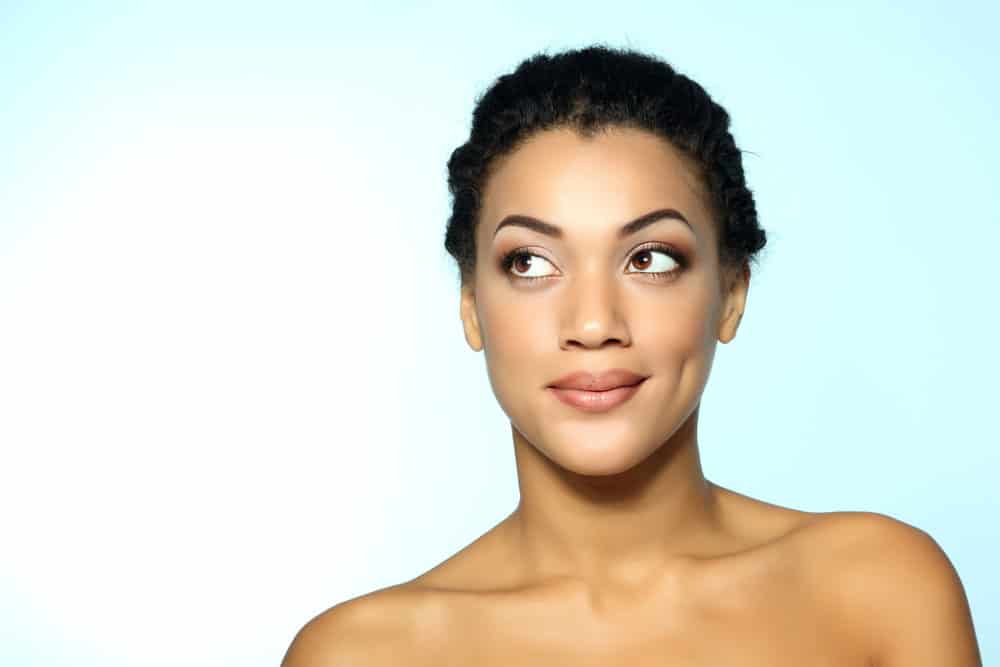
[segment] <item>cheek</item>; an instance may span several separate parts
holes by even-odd
[[[480,300],[480,314],[486,342],[485,351],[488,358],[502,364],[509,363],[515,366],[531,365],[542,355],[547,352],[551,354],[552,319],[547,315],[549,311],[534,300],[522,297],[506,298],[502,295],[487,294]]]
[[[650,351],[661,350],[665,352],[688,355],[697,353],[704,347],[707,328],[706,321],[709,317],[709,306],[703,293],[695,291],[679,292],[657,304],[642,304],[638,307],[642,314],[632,317],[631,328],[635,342],[643,348]]]
[[[689,293],[686,299],[680,299],[648,321],[649,327],[645,332],[652,347],[658,350],[652,363],[657,366],[651,370],[660,375],[666,392],[693,400],[702,393],[713,363],[715,348],[715,339],[712,335],[714,312],[711,294],[707,291]]]
[[[541,389],[551,378],[547,375],[552,372],[553,350],[557,351],[555,323],[550,310],[543,307],[535,300],[522,295],[509,296],[501,290],[497,292],[487,291],[479,296],[480,320],[485,342],[483,351],[489,380],[494,394],[503,410],[515,420],[515,415],[522,415],[535,398],[534,389]]]

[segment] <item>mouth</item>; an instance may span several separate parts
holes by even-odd
[[[605,412],[625,403],[635,395],[648,378],[644,378],[635,383],[597,391],[565,388],[549,386],[547,390],[563,403],[570,406],[589,413],[598,413]]]

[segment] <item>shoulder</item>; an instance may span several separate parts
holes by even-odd
[[[281,667],[341,667],[391,665],[399,663],[401,657],[413,658],[436,638],[440,608],[433,597],[420,587],[407,584],[400,584],[372,592],[337,604],[308,621],[295,635],[281,663]]]
[[[978,667],[981,663],[965,591],[957,572],[947,555],[934,538],[925,531],[897,519],[874,512],[832,512],[817,515],[809,527],[808,558],[813,565],[814,586],[844,621],[857,629],[868,647],[874,663],[883,667],[933,665]]]

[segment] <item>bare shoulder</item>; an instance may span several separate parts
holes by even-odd
[[[890,516],[873,512],[832,512],[818,514],[802,534],[806,560],[812,564],[813,585],[844,621],[858,628],[870,650],[873,663],[882,667],[936,665],[980,667],[981,663],[968,602],[961,580],[951,561],[936,540],[925,531]]]
[[[413,658],[422,645],[433,640],[440,624],[434,622],[441,612],[433,597],[420,587],[408,583],[387,587],[337,604],[308,621],[296,634],[286,652],[280,667],[339,667],[395,665]]]

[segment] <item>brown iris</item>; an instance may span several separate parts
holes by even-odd
[[[649,250],[644,250],[637,253],[634,257],[633,262],[633,266],[641,270],[647,268],[652,260],[648,257],[652,254]],[[639,266],[635,264],[636,260],[634,259],[642,256],[646,256],[647,260],[644,264],[644,266]]]
[[[531,255],[527,254],[521,254],[514,258],[513,265],[518,271],[526,271],[530,269],[531,263]],[[522,269],[522,264],[524,265]]]

